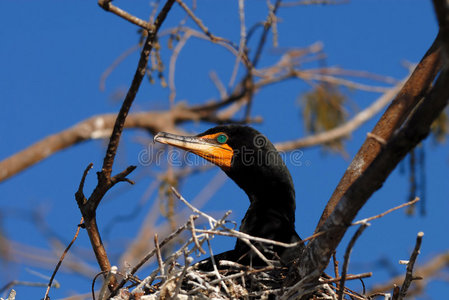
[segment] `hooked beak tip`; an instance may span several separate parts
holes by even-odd
[[[160,132],[156,134],[153,139],[153,143],[160,142],[158,143],[162,143],[162,138],[164,133],[162,132]]]

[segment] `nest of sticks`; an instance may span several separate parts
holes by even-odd
[[[270,240],[250,236],[229,227],[229,211],[220,219],[215,219],[194,207],[175,191],[180,200],[190,207],[194,213],[184,225],[160,242],[155,235],[155,248],[135,267],[127,274],[119,285],[121,287],[111,299],[118,300],[139,299],[143,300],[156,299],[316,299],[338,299],[343,296],[352,299],[371,299],[369,297],[359,294],[346,288],[340,289],[341,278],[333,278],[324,274],[317,282],[312,284],[301,281],[294,269],[282,266],[279,260],[269,260],[253,246],[251,242],[294,247],[296,244],[285,244]],[[207,271],[200,270],[197,264],[193,264],[195,254],[206,254],[205,247],[213,258],[214,254],[209,241],[216,235],[229,236],[241,239],[251,247],[260,258],[266,262],[267,266],[258,268],[254,268],[242,265],[235,262],[222,260],[219,263],[212,259],[213,271]],[[160,249],[169,243],[183,232],[189,234],[187,241],[177,249],[163,259]],[[133,276],[139,268],[155,255],[157,259],[158,265],[145,279],[141,280]],[[194,222],[200,217],[207,219],[209,229],[197,229]],[[371,276],[371,273],[355,275],[345,275],[345,280],[358,279]],[[106,294],[101,294],[108,289],[104,285],[98,299],[107,299]],[[109,275],[114,274],[114,268]]]

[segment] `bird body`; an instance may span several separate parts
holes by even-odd
[[[217,165],[247,194],[250,201],[250,205],[241,223],[240,231],[247,234],[286,243],[297,242],[301,240],[295,230],[295,191],[290,173],[280,155],[271,142],[263,135],[251,127],[239,125],[222,125],[210,129],[196,136],[179,136],[166,133],[160,133],[155,136],[155,141],[172,145],[194,153],[208,160]],[[263,263],[251,250],[246,243],[238,239],[234,249],[215,256],[216,260],[226,259],[245,264],[259,265]],[[280,257],[282,262],[286,263],[298,255],[297,251],[302,251],[303,245],[293,248],[256,244],[257,248],[268,258]],[[276,255],[270,255],[273,251]]]

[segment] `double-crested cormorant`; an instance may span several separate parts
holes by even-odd
[[[181,136],[163,132],[159,133],[154,137],[155,141],[180,148],[198,155],[220,167],[237,185],[245,191],[249,198],[250,205],[240,227],[240,231],[256,237],[261,237],[287,243],[293,243],[301,240],[295,230],[295,191],[290,173],[278,152],[270,141],[263,135],[251,127],[239,125],[224,125],[215,127],[195,136]],[[243,241],[237,240],[234,250],[215,255],[216,260],[226,259],[239,262],[243,264],[264,265]],[[273,251],[280,257],[282,262],[287,263],[294,255],[292,248],[286,248],[279,246],[271,247],[265,243],[263,247],[259,244],[257,248],[263,251],[267,258],[274,258]],[[293,251],[302,251],[302,244]]]

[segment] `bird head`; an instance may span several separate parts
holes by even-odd
[[[237,168],[240,172],[245,169],[249,169],[270,163],[268,155],[277,153],[276,149],[266,137],[251,127],[239,125],[222,125],[210,129],[202,133],[195,136],[184,136],[163,132],[158,133],[154,138],[154,141],[161,143],[170,145],[193,153],[200,156],[223,169],[227,173]]]
[[[166,144],[191,152],[205,159],[227,171],[231,169],[233,156],[234,156],[234,150],[230,144],[229,131],[224,125],[221,131],[218,127],[213,128],[201,134],[194,136],[184,136],[163,132],[158,133],[154,138],[155,142]]]
[[[241,125],[220,125],[195,136],[183,136],[162,132],[158,133],[154,138],[154,141],[174,146],[193,153],[200,156],[218,166],[243,189],[249,193],[257,190],[261,191],[270,188],[271,184],[279,183],[291,186],[292,184],[290,174],[281,157],[271,142],[266,137],[256,130],[250,127]],[[261,182],[268,183],[261,186]]]

